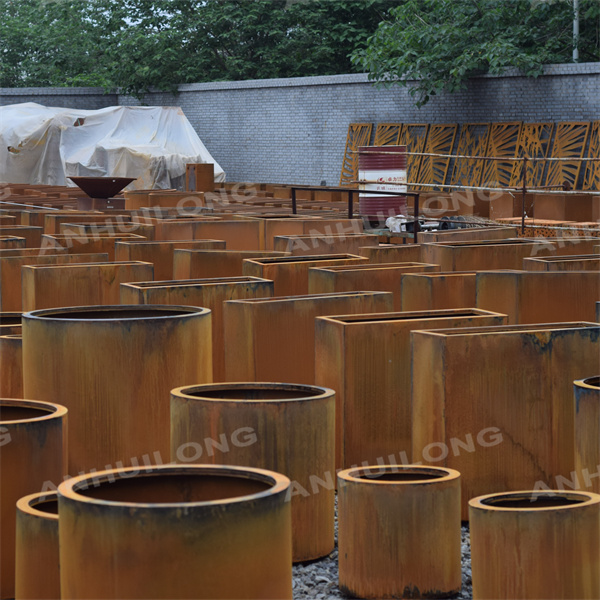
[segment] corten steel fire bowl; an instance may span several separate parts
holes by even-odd
[[[65,598],[91,597],[118,600],[137,598],[218,599],[275,599],[292,598],[292,559],[290,503],[288,499],[290,480],[280,473],[254,468],[217,465],[163,465],[109,470],[74,477],[59,485],[59,517],[61,592]]]
[[[84,192],[91,198],[98,198],[105,199],[110,198],[116,195],[130,183],[138,178],[118,177],[93,177],[75,176],[67,178],[72,181]]]

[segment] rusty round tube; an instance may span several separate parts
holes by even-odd
[[[69,470],[72,475],[83,470],[113,468],[145,463],[153,464],[168,462],[169,450],[169,391],[177,385],[212,381],[212,351],[211,310],[204,308],[164,305],[107,305],[46,309],[23,314],[23,355],[24,395],[50,401],[61,401],[70,411]]]
[[[59,516],[61,586],[63,597],[76,599],[92,597],[119,600],[134,598],[292,598],[291,520],[290,505],[286,498],[291,481],[283,475],[267,470],[217,465],[163,465],[152,467],[107,470],[70,479],[59,486]]]
[[[380,465],[346,469],[338,472],[338,513],[339,585],[343,591],[353,596],[363,598],[425,598],[448,597],[460,591],[461,581],[460,473],[452,469],[411,465]]]
[[[61,405],[30,400],[10,399],[0,399],[0,598],[13,598],[15,591],[15,554],[16,502],[22,497],[42,490],[48,482],[57,485],[66,473],[67,408]]]
[[[181,463],[206,463],[238,465],[269,469],[285,474],[292,482],[290,492],[292,516],[293,558],[295,562],[315,559],[330,553],[334,549],[335,452],[335,393],[331,389],[302,384],[260,382],[235,382],[182,387],[171,391],[171,459]]]
[[[15,600],[57,600],[61,599],[60,586],[58,525],[58,494],[54,491],[39,492],[25,496],[17,501],[16,542],[16,563]]]
[[[469,504],[473,591],[473,598],[544,599],[585,599],[598,598],[600,594],[600,548],[598,542],[598,530],[600,526],[600,494],[577,491],[539,490],[535,491],[519,491],[485,495],[470,499]]]

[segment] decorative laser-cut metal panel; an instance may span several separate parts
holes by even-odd
[[[426,144],[429,124],[404,124],[400,133],[399,141],[399,145],[407,145],[407,152],[423,152]],[[407,158],[407,182],[416,182],[418,177],[422,156],[409,155]]]
[[[586,166],[583,187],[584,190],[591,190],[600,191],[600,160],[594,161],[586,161]],[[586,154],[588,158],[600,158],[600,121],[594,121],[591,125],[589,144],[588,150]]]
[[[491,126],[489,139],[486,151],[486,157],[509,158],[514,158],[517,152],[522,122],[504,122],[502,123],[493,123]],[[514,164],[514,161],[484,160],[481,182],[481,186],[496,187],[509,187]]]
[[[402,127],[402,123],[379,123],[376,128],[374,143],[373,145],[375,146],[398,145],[400,134]]]
[[[340,180],[340,186],[356,186],[355,182],[358,178],[358,153],[357,151],[359,146],[368,146],[370,139],[373,125],[369,123],[352,123],[349,125]]]
[[[490,129],[490,123],[464,123],[461,128],[457,150],[455,154],[465,156],[484,156],[488,144]],[[484,162],[482,159],[474,158],[456,158],[454,164],[451,179],[451,184],[466,186],[476,186],[480,183]]]
[[[457,131],[457,124],[434,124],[430,126],[424,152],[428,153],[437,154],[450,155],[453,149]],[[445,184],[446,178],[450,163],[450,157],[439,157],[423,156],[420,167],[418,177],[419,183],[436,184]],[[415,189],[427,191],[438,190],[442,188],[434,188],[427,186],[415,186]]]
[[[517,152],[517,157],[540,158],[547,158],[554,129],[554,123],[523,123],[520,136]],[[542,160],[527,161],[526,178],[526,186],[529,188],[543,186],[544,174],[547,162]],[[523,162],[517,161],[513,165],[510,183],[511,186],[520,186],[523,182]]]
[[[560,186],[567,182],[575,189],[582,166],[582,160],[590,127],[590,122],[564,122],[557,124],[551,156],[553,158],[573,158],[573,160],[563,161],[550,161],[546,179],[546,186]]]

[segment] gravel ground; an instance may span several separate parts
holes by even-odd
[[[336,515],[335,533],[336,537],[336,547],[332,553],[326,557],[317,561],[294,565],[293,570],[293,594],[294,600],[326,600],[332,598],[346,598],[338,588],[338,575],[337,524],[337,513]],[[461,593],[454,598],[472,598],[471,563],[469,532],[468,525],[462,525],[462,586]]]

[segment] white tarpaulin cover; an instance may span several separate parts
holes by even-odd
[[[128,189],[180,188],[184,186],[186,163],[214,163],[215,182],[225,181],[225,173],[211,156],[180,108],[176,107],[112,107],[96,110],[87,110],[47,107],[34,103],[24,103],[0,107],[0,182],[63,185],[75,186],[67,177],[72,176],[96,176],[137,177]]]

